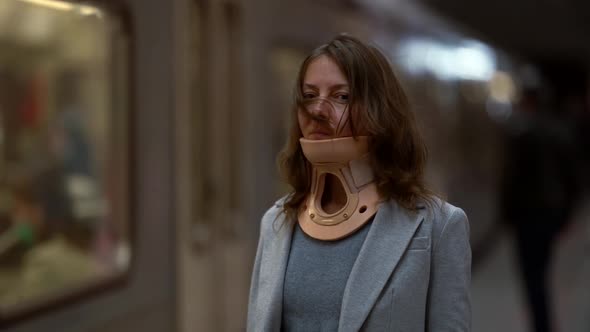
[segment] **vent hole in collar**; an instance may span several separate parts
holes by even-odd
[[[360,213],[364,213],[367,209],[367,207],[368,206],[364,205],[360,207],[359,211]]]

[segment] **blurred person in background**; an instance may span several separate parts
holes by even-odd
[[[581,170],[580,174],[584,188],[587,194],[590,187],[590,172],[588,171],[590,168],[590,74],[586,73],[583,84],[581,89],[572,95],[569,99],[569,105],[570,111],[574,116],[574,121],[576,125],[576,129],[578,149],[580,156],[581,163],[579,169]]]
[[[426,187],[423,180],[426,152],[407,98],[385,56],[376,48],[347,35],[340,35],[325,45],[318,47],[302,62],[294,92],[295,97],[289,138],[279,160],[280,168],[293,191],[275,203],[262,218],[260,238],[252,276],[248,314],[248,331],[357,331],[361,329],[368,331],[406,330],[411,331],[469,331],[471,323],[470,289],[471,257],[468,220],[463,210],[436,198]]]
[[[576,150],[576,140],[570,119],[562,103],[557,103],[561,98],[554,92],[555,100],[551,100],[552,93],[539,87],[526,89],[520,101],[519,112],[511,120],[507,134],[505,163],[501,188],[500,210],[501,218],[514,232],[520,274],[522,279],[530,315],[533,331],[540,332],[552,331],[556,327],[552,306],[549,275],[553,256],[558,236],[568,224],[572,217],[579,195],[579,179],[578,174],[579,156]]]
[[[86,79],[82,70],[77,68],[69,68],[60,73],[57,81],[56,114],[53,115],[51,126],[52,152],[59,160],[65,174],[78,176],[91,177],[94,173],[93,167],[94,161],[92,157],[92,148],[89,136],[89,122],[88,115],[90,112],[88,108],[86,99],[83,94],[83,83]]]

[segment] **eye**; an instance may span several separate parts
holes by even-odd
[[[317,96],[313,93],[309,92],[304,92],[303,94],[303,98],[306,99],[312,99],[316,97]]]
[[[347,93],[340,93],[336,95],[335,96],[336,101],[340,102],[341,103],[348,103],[349,99],[349,94]]]

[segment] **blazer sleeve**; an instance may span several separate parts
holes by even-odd
[[[256,255],[252,272],[251,279],[248,307],[247,322],[247,331],[256,331],[256,322],[258,321],[257,317],[258,311],[256,305],[258,301],[259,291],[258,292],[259,284],[259,279],[261,266],[262,254],[264,246],[264,228],[262,224],[260,232]]]
[[[469,226],[467,217],[463,210],[455,207],[442,229],[439,239],[433,244],[431,272],[427,304],[427,331],[471,331],[471,308],[470,293],[471,271],[471,251],[469,241]]]

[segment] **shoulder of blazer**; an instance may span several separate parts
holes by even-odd
[[[268,234],[277,231],[285,222],[284,216],[282,210],[284,201],[287,199],[288,195],[285,195],[276,201],[264,214],[262,218],[260,227],[261,231],[261,234]]]
[[[449,224],[454,223],[463,223],[465,228],[469,228],[467,217],[464,211],[460,208],[442,200],[437,200],[430,212],[432,227],[433,247],[436,248],[438,241]]]

